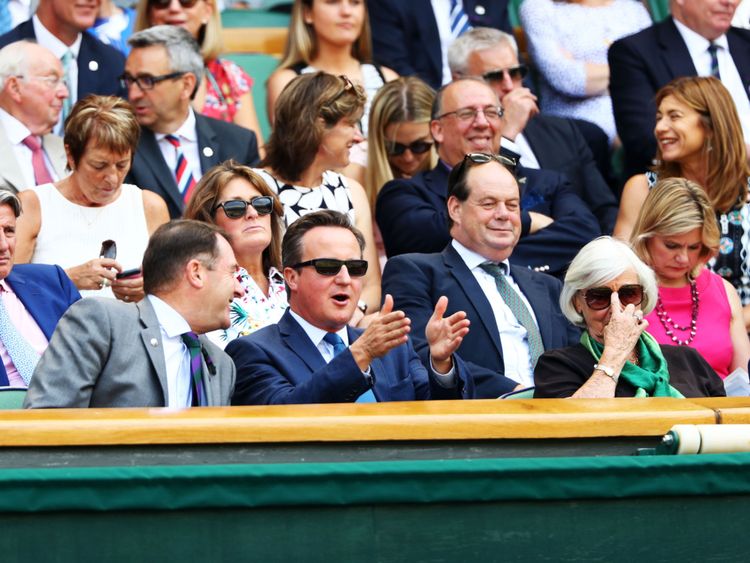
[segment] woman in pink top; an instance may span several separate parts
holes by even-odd
[[[720,377],[724,378],[738,367],[746,369],[750,358],[750,341],[746,332],[738,293],[730,283],[703,266],[719,249],[719,231],[714,211],[704,190],[697,184],[683,178],[669,178],[658,182],[648,194],[635,225],[631,240],[635,252],[656,272],[659,288],[659,297],[655,308],[646,318],[649,323],[647,330],[659,343],[693,347],[706,359]]]

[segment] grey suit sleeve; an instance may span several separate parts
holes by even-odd
[[[111,329],[107,307],[97,298],[87,298],[74,303],[60,320],[47,349],[42,356],[33,374],[23,408],[46,408],[89,407],[93,389],[110,353],[111,343]]]

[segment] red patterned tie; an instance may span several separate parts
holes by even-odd
[[[164,138],[175,148],[176,154],[175,178],[179,190],[185,203],[189,201],[196,183],[181,147],[181,144],[177,136],[172,135],[168,135]]]
[[[32,164],[36,185],[40,185],[53,182],[53,179],[45,163],[44,152],[42,149],[42,143],[40,138],[33,135],[29,135],[21,142],[32,151]]]

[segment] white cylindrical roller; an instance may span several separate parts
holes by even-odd
[[[694,454],[717,453],[750,452],[750,425],[675,425],[671,430],[678,437],[678,445],[677,454]]]

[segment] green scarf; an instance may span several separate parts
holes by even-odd
[[[625,363],[619,376],[636,388],[635,397],[664,397],[685,398],[680,392],[669,384],[669,375],[665,359],[656,340],[648,332],[643,332],[636,345],[640,365],[638,366],[629,361]],[[588,332],[584,330],[579,341],[587,349],[598,362],[603,351],[603,345],[591,338]]]

